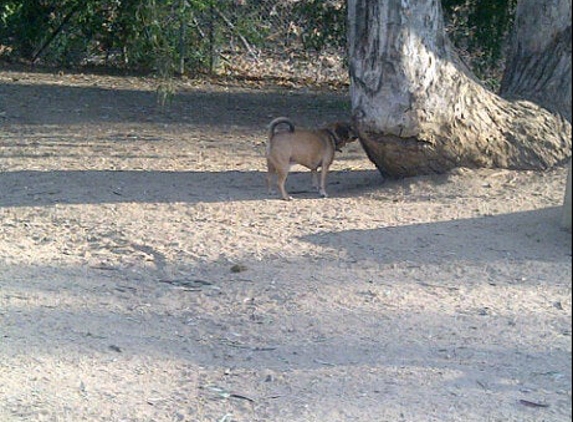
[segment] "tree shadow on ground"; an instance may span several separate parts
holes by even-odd
[[[344,386],[351,381],[363,389],[396,394],[416,394],[420,377],[439,391],[458,391],[463,398],[470,394],[487,399],[494,393],[503,393],[515,397],[528,397],[510,380],[541,378],[533,373],[555,375],[550,388],[570,389],[570,349],[544,341],[532,342],[519,331],[536,330],[541,321],[536,313],[521,315],[517,326],[507,324],[512,312],[496,315],[480,314],[467,309],[452,313],[440,312],[439,306],[403,309],[383,304],[345,308],[310,286],[294,295],[283,305],[272,309],[271,316],[264,324],[253,316],[256,306],[236,306],[237,295],[243,298],[241,282],[227,275],[198,290],[184,291],[159,281],[160,272],[152,272],[134,280],[130,271],[79,267],[19,267],[16,272],[20,277],[5,276],[13,271],[7,265],[0,280],[4,293],[2,297],[3,340],[0,352],[8,358],[20,355],[41,359],[66,357],[70,361],[93,357],[131,362],[140,357],[162,360],[169,359],[218,372],[230,367],[240,373],[280,372],[290,382],[306,383],[329,374],[327,386],[339,382]],[[502,259],[511,260],[516,268],[522,264],[532,279],[520,282],[520,288],[537,295],[543,286],[569,283],[571,268],[571,236],[558,228],[560,206],[543,209],[486,217],[372,229],[313,234],[302,238],[314,244],[347,251],[349,261],[378,260],[381,265],[408,262],[415,265],[435,264],[450,272],[449,263],[484,268],[482,264]],[[276,302],[278,293],[288,288],[289,280],[269,291],[268,278],[259,274],[257,279],[248,282],[248,289],[261,307]],[[337,271],[337,280],[317,280],[323,289],[338,288],[354,296],[365,281],[357,279],[357,273]],[[539,280],[537,266],[549,262],[562,266],[566,279]],[[317,261],[300,258],[293,261],[285,274],[295,278],[304,275],[303,267],[317,265]],[[554,332],[569,325],[563,309],[560,317],[544,320],[544,329]],[[305,307],[305,295],[320,295],[324,305],[309,311]],[[193,262],[168,264],[186,266],[191,278],[198,270]],[[258,273],[257,265],[267,268],[267,262],[250,262],[246,256],[247,266]],[[298,323],[292,333],[283,329],[284,320]],[[480,272],[476,284],[488,286],[487,274]],[[440,283],[442,275],[438,272],[425,283]],[[427,287],[413,280],[401,280],[405,283],[418,284],[421,295]],[[242,379],[253,388],[261,377]],[[273,268],[274,278],[280,278],[280,268]],[[217,303],[215,308],[203,307],[208,302]],[[498,282],[507,284],[513,281],[498,278]],[[485,341],[480,330],[489,333]],[[468,281],[460,279],[457,288]],[[138,310],[145,303],[145,313]]]
[[[346,371],[355,372],[355,382],[364,383],[373,391],[385,387],[395,373],[409,374],[426,373],[431,376],[428,380],[440,388],[453,387],[476,392],[514,391],[516,387],[507,382],[533,367],[542,372],[559,374],[562,388],[570,384],[570,351],[541,343],[537,345],[525,344],[518,334],[509,335],[507,330],[493,335],[491,344],[479,341],[477,328],[503,317],[463,314],[452,315],[429,309],[406,311],[382,306],[373,312],[362,309],[344,310],[326,303],[312,314],[292,314],[292,308],[282,307],[272,312],[272,321],[263,325],[249,317],[253,309],[234,310],[232,318],[227,314],[202,310],[200,303],[214,299],[223,306],[234,297],[237,290],[231,283],[218,286],[222,292],[214,296],[208,290],[187,292],[173,289],[167,285],[151,285],[152,279],[135,281],[121,277],[86,277],[86,270],[81,268],[31,267],[35,285],[13,278],[3,299],[2,313],[4,328],[0,355],[12,356],[25,355],[41,359],[48,357],[116,359],[128,362],[141,357],[163,360],[170,359],[216,370],[232,367],[237,371],[277,371],[283,374],[315,373],[323,375],[325,370],[332,371],[334,377],[347,378]],[[165,310],[162,302],[174,295],[187,297],[188,307]],[[294,318],[299,325],[297,331],[287,335],[279,328],[280,322]],[[339,325],[344,321],[345,331],[318,338],[315,334]],[[158,303],[145,306],[146,312],[139,313],[137,305],[151,297]],[[359,379],[364,370],[366,374],[378,373],[382,379]],[[108,309],[110,295],[116,296],[114,308]],[[399,384],[408,389],[416,387],[403,379]],[[425,320],[424,331],[419,330],[419,320]],[[450,326],[461,326],[459,332],[453,333]],[[235,337],[229,333],[251,331]],[[427,333],[433,333],[434,337],[424,340]],[[534,292],[539,286],[529,286]],[[262,304],[267,299],[258,297]],[[29,301],[24,310],[21,305]]]
[[[569,262],[571,255],[571,234],[561,228],[562,207],[553,207],[543,209],[466,219],[462,219],[401,226],[386,227],[370,230],[350,230],[338,232],[327,232],[305,236],[304,240],[317,245],[342,251],[357,260],[377,261],[380,265],[398,262],[410,262],[416,264],[428,264],[459,261],[461,266],[465,262],[487,262],[493,260],[505,259],[509,260],[528,259],[551,262]],[[554,280],[561,283],[566,280]],[[480,233],[478,238],[475,233]]]
[[[144,123],[181,124],[219,127],[234,126],[252,129],[265,127],[271,118],[286,115],[292,117],[297,124],[316,126],[332,121],[349,119],[350,110],[348,94],[329,92],[307,92],[273,89],[249,90],[213,88],[197,88],[177,92],[165,106],[159,105],[157,94],[149,90],[125,89],[113,89],[100,87],[38,84],[28,84],[16,82],[11,84],[0,84],[0,110],[4,122],[31,125],[55,125],[59,124],[74,125],[86,123]]]
[[[257,171],[189,172],[149,171],[101,171],[97,170],[63,171],[40,171],[26,170],[0,173],[0,207],[41,206],[49,206],[57,204],[103,204],[136,202],[137,203],[181,203],[218,202],[273,199],[279,197],[267,195],[265,180],[266,172]],[[379,173],[373,170],[357,170],[355,171],[334,171],[329,174],[329,192],[331,196],[357,194],[369,189],[374,189],[382,183]],[[289,175],[288,186],[297,198],[319,198],[311,188],[311,177],[309,172],[295,172]]]

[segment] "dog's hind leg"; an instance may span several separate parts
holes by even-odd
[[[288,194],[285,188],[286,178],[287,180],[288,171],[285,171],[277,168],[276,170],[277,174],[277,185],[281,194],[282,199],[287,200],[292,200],[293,198],[289,195]]]
[[[276,170],[275,166],[272,164],[270,160],[267,160],[267,172],[266,179],[267,191],[269,195],[271,195],[275,194],[275,191],[273,187],[273,176],[277,173]]]

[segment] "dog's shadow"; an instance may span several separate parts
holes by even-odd
[[[374,170],[335,170],[328,173],[326,189],[329,198],[344,198],[356,196],[360,196],[378,189],[382,186],[384,180],[378,171]],[[293,171],[289,173],[286,185],[287,192],[295,199],[307,199],[320,198],[318,190],[312,187],[311,172],[304,170],[302,171]]]
[[[267,193],[265,182],[266,173],[261,171],[185,172],[151,171],[38,171],[26,170],[12,172],[0,173],[0,207],[47,206],[58,204],[155,203],[186,203],[239,201],[260,200],[278,198]],[[328,192],[331,197],[351,195],[373,188],[382,182],[378,173],[374,171],[334,171],[329,173]],[[287,187],[295,198],[318,198],[318,194],[311,188],[311,177],[309,172],[293,172],[289,177]]]

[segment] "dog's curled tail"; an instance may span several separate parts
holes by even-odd
[[[290,132],[294,132],[295,130],[295,126],[293,122],[289,119],[285,117],[280,117],[271,121],[269,125],[269,136],[272,137],[276,132],[276,127],[282,124],[284,124],[288,126],[288,131]]]

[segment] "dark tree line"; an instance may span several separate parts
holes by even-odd
[[[0,58],[36,62],[57,66],[75,66],[95,61],[108,65],[143,71],[156,71],[168,65],[173,70],[199,71],[208,68],[214,44],[221,44],[227,41],[210,26],[214,19],[219,26],[232,25],[237,37],[242,37],[243,45],[258,47],[272,38],[273,25],[269,24],[270,14],[285,1],[278,0],[79,0],[4,0],[0,5]],[[442,0],[449,34],[478,76],[486,80],[499,80],[499,69],[509,28],[511,27],[516,0]],[[289,19],[300,28],[300,40],[304,49],[313,50],[346,46],[347,7],[345,0],[301,0],[288,9]]]

